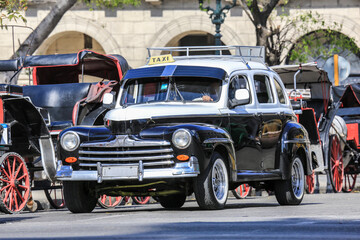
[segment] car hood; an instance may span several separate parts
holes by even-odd
[[[183,116],[186,117],[191,117],[211,115],[219,115],[221,114],[216,104],[217,103],[189,104],[182,104],[184,103],[174,104],[161,103],[157,104],[146,104],[132,105],[125,108],[120,108],[114,109],[108,112],[105,117],[105,121],[125,121],[141,119],[154,119],[158,118],[179,117]]]

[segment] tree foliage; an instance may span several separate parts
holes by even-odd
[[[266,61],[271,65],[276,65],[281,63],[288,57],[285,53],[291,49],[291,53],[290,60],[302,63],[308,61],[309,57],[315,59],[320,57],[326,59],[334,54],[346,51],[358,54],[359,50],[356,45],[354,39],[348,37],[340,33],[342,29],[342,25],[335,22],[326,22],[322,16],[318,12],[296,10],[289,14],[284,11],[284,6],[288,4],[288,0],[281,1],[277,0],[241,0],[241,6],[254,25],[256,30],[256,45],[265,46],[266,52]]]
[[[105,7],[106,8],[115,8],[122,7],[125,5],[132,5],[137,6],[141,4],[141,0],[81,0],[81,2],[83,2],[87,4],[92,10],[94,7],[100,9]]]
[[[19,19],[26,23],[26,18],[22,15],[21,11],[23,11],[27,9],[27,0],[0,0],[0,12],[1,10],[0,17],[0,26],[3,27],[4,25],[4,20],[7,20],[12,21],[12,20],[16,21]]]

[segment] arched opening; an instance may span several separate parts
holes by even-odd
[[[175,37],[170,41],[166,44],[166,47],[175,47],[194,46],[214,46],[215,44],[215,40],[214,35],[211,34],[207,32],[201,31],[192,31],[190,32],[182,33]],[[195,51],[190,54],[193,55],[208,55],[215,54],[215,51]],[[183,52],[177,53],[179,52],[173,52],[175,53],[171,53],[175,56],[181,56],[186,54]],[[230,51],[223,51],[224,56],[225,55],[230,55]],[[223,41],[221,45],[224,45]]]
[[[96,52],[104,54],[105,52],[102,46],[94,39],[90,36],[81,32],[69,31],[70,32],[65,32],[57,34],[53,39],[52,43],[50,43],[48,47],[45,51],[45,55],[54,54],[58,54],[75,53],[79,51],[84,49],[88,49]]]
[[[350,64],[350,76],[339,84],[347,84],[356,82],[360,82],[360,51],[353,39],[339,32],[323,30],[318,30],[309,33],[298,39],[289,52],[286,62],[288,64],[294,64],[310,62],[317,62],[319,67],[324,67],[326,61],[335,54],[345,58]]]

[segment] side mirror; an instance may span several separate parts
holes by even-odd
[[[112,93],[105,93],[103,97],[103,106],[107,109],[111,109],[115,107],[115,93],[111,92]]]
[[[248,89],[237,89],[235,92],[235,97],[236,98],[228,100],[230,101],[230,107],[235,107],[239,105],[242,105],[250,103],[250,94]]]

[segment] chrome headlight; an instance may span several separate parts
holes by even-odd
[[[80,140],[79,136],[76,132],[70,131],[68,132],[67,132],[61,136],[60,143],[63,149],[67,151],[72,151],[76,150],[79,146],[80,144]]]
[[[186,129],[179,129],[174,132],[172,137],[172,141],[175,146],[176,147],[180,149],[184,149],[188,147],[190,145],[192,137],[191,138],[191,133]]]

